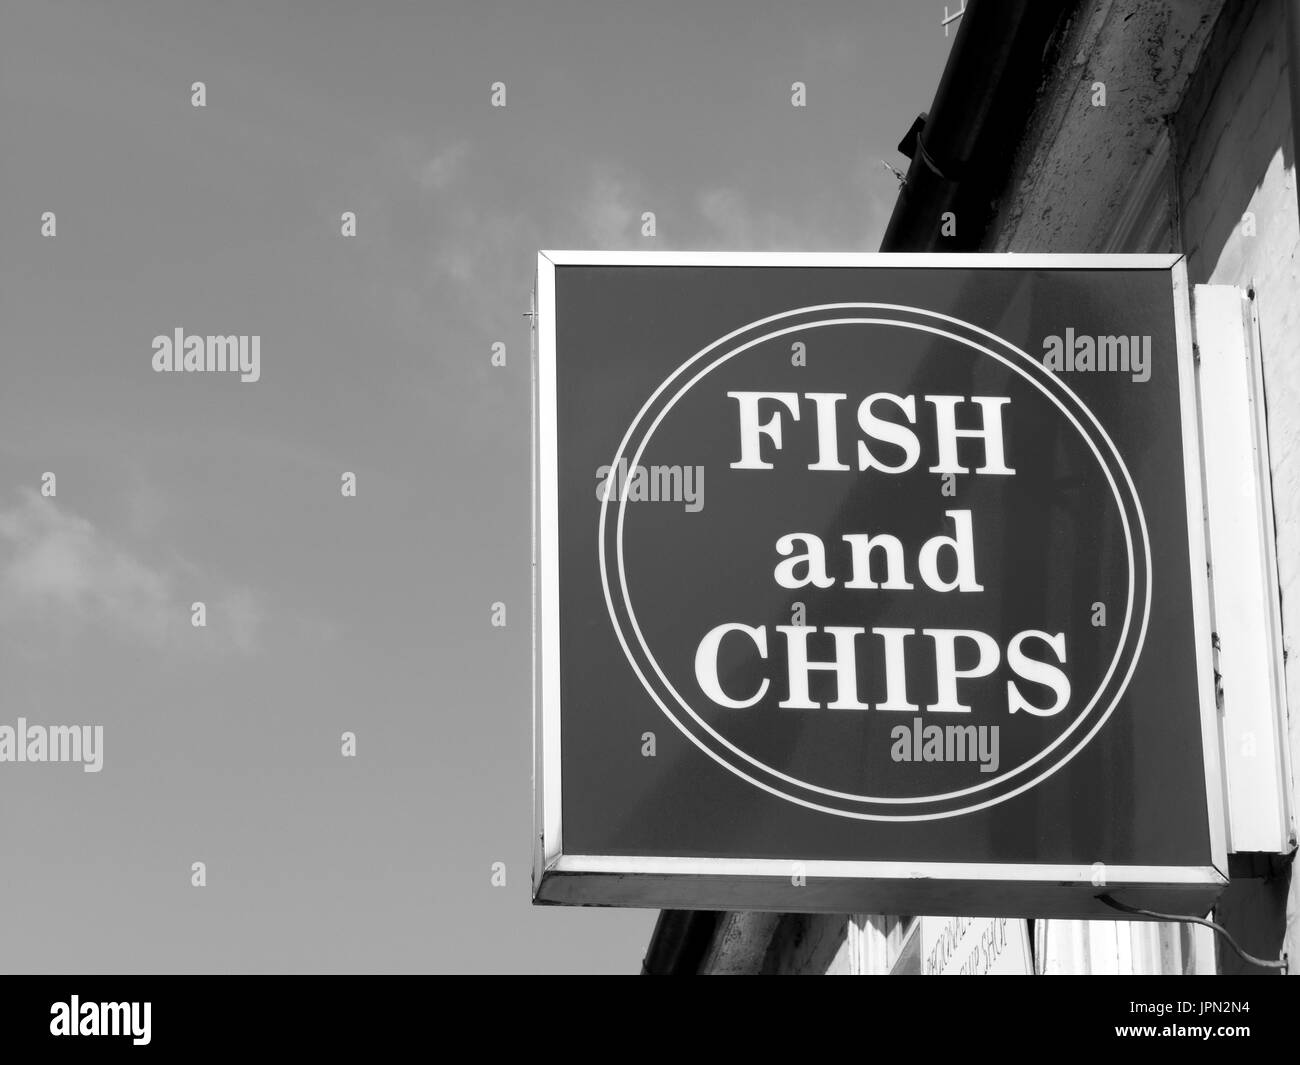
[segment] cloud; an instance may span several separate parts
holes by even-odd
[[[631,246],[634,238],[639,236],[642,213],[650,208],[640,183],[605,166],[600,166],[593,173],[586,193],[578,207],[581,231],[588,244],[600,248],[619,248]]]
[[[418,167],[418,183],[425,192],[439,192],[449,188],[463,168],[463,164],[469,153],[468,145],[463,142],[454,142],[445,146],[439,151],[421,162]]]
[[[365,297],[391,327],[409,342],[422,344],[446,331],[447,322],[459,320],[481,326],[485,321],[517,319],[527,300],[518,293],[532,272],[532,259],[520,249],[536,248],[537,230],[527,213],[510,194],[512,175],[493,166],[465,141],[452,136],[432,141],[416,134],[387,137],[356,179],[361,188],[359,222],[366,236],[359,249]]]
[[[223,623],[233,645],[241,653],[252,654],[258,649],[257,636],[262,624],[263,616],[257,597],[247,588],[235,588],[222,594],[216,601],[216,617]]]
[[[127,527],[131,534],[139,538],[146,539],[156,536],[160,531],[170,509],[168,497],[138,471],[134,469],[128,477],[128,483],[124,490],[127,514]]]
[[[724,185],[708,188],[698,193],[693,203],[707,246],[725,249],[767,251],[877,251],[891,212],[896,188],[887,172],[865,152],[860,152],[853,166],[813,194],[781,195],[774,206],[757,206],[739,186]]]
[[[691,190],[676,188],[649,188],[637,176],[606,161],[592,166],[574,207],[584,245],[603,249],[646,248],[684,248],[746,251],[875,251],[885,228],[895,191],[886,172],[863,152],[843,174],[828,176],[826,187],[810,190],[767,188],[765,197],[737,183],[719,183]],[[655,210],[657,234],[652,243],[640,237],[641,215],[647,210]]]
[[[31,489],[23,489],[19,503],[0,513],[0,625],[25,631],[49,626],[71,633],[90,627],[122,635],[155,649],[180,647],[189,627],[191,597],[180,593],[175,573],[145,561],[116,545],[90,522]],[[222,651],[255,652],[264,614],[255,595],[246,589],[223,587],[208,600],[209,630],[215,638],[204,645]],[[190,582],[189,587],[213,586],[211,581]]]
[[[790,250],[824,245],[824,240],[806,220],[785,213],[753,209],[739,188],[719,187],[700,192],[695,205],[711,244],[722,247],[749,250]]]

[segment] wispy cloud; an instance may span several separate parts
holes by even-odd
[[[589,246],[600,248],[618,248],[631,246],[639,236],[642,212],[652,209],[651,200],[639,181],[606,165],[595,168],[583,196],[576,206],[582,234]]]
[[[526,305],[517,290],[532,271],[531,258],[520,249],[536,246],[537,226],[523,209],[512,205],[502,186],[503,179],[466,141],[452,136],[433,142],[415,135],[399,135],[386,140],[359,180],[364,188],[360,225],[364,227],[368,297],[389,323],[411,340],[440,335],[452,315],[479,323],[501,317],[506,306],[516,313]]]
[[[718,187],[703,191],[696,198],[695,207],[712,244],[725,248],[734,247],[749,250],[791,250],[824,243],[821,235],[814,232],[805,219],[777,211],[754,209],[741,189],[733,187]]]
[[[765,195],[739,182],[719,183],[690,191],[678,188],[651,188],[636,175],[607,162],[594,165],[573,208],[586,245],[598,248],[690,248],[706,250],[769,251],[827,251],[876,250],[887,221],[895,191],[879,162],[861,154],[855,165],[840,176],[828,175],[826,187],[805,189],[793,196],[788,189],[767,189]],[[655,211],[657,233],[652,242],[641,235],[642,213]]]
[[[178,569],[164,569],[122,548],[89,521],[31,489],[24,489],[16,505],[0,511],[0,625],[30,630],[47,628],[72,633],[95,627],[156,649],[176,647],[190,632],[190,602],[203,599],[208,609],[208,641],[187,640],[185,646],[248,654],[256,651],[265,613],[253,592],[218,581],[188,579],[182,591]],[[180,568],[189,572],[195,568],[187,564]]]
[[[460,174],[469,155],[469,147],[464,141],[456,141],[444,145],[439,151],[418,162],[418,180],[422,189],[427,192],[439,192],[447,189]]]

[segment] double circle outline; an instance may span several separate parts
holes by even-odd
[[[628,639],[611,590],[607,544],[610,493],[603,494],[599,520],[599,561],[603,594],[616,636],[642,686],[669,720],[718,764],[757,787],[787,801],[825,813],[862,820],[887,821],[935,820],[973,812],[1005,801],[1045,781],[1084,749],[1111,717],[1132,678],[1144,644],[1151,609],[1150,546],[1145,517],[1134,485],[1117,447],[1089,409],[1067,385],[1021,349],[990,332],[958,318],[916,307],[882,303],[836,303],[803,307],[752,322],[712,342],[681,365],[652,393],[626,431],[609,468],[618,469],[635,435],[638,442],[627,466],[636,469],[651,437],[673,406],[709,373],[735,356],[774,338],[831,326],[872,325],[908,328],[945,337],[999,361],[1025,378],[1059,408],[1092,450],[1116,498],[1124,531],[1129,577],[1124,621],[1111,665],[1086,706],[1050,744],[1009,771],[967,788],[930,796],[885,797],[860,795],[825,788],[782,773],[737,747],[703,720],[667,679],[641,633],[628,593],[623,543],[627,497],[619,499],[614,537],[618,598],[643,659],[639,661]],[[1086,723],[1119,671],[1123,673],[1104,710],[1076,743],[1035,777],[1006,792],[959,804],[1019,775],[1046,758]],[[896,317],[825,317],[768,330],[742,342],[744,334],[802,315],[867,310]],[[724,346],[726,350],[677,389],[650,419],[660,398],[697,363]],[[1009,355],[942,327],[909,319],[908,314],[961,328],[1004,349]],[[673,712],[647,678],[646,665],[696,728]],[[1141,619],[1135,631],[1133,621],[1139,586],[1141,590]],[[945,807],[927,811],[891,809],[929,805]],[[1135,550],[1134,525],[1138,535],[1140,550]],[[844,806],[827,805],[828,800],[840,800]],[[1104,451],[1115,467],[1109,468]]]

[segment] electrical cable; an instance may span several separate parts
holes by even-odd
[[[1244,960],[1259,967],[1279,969],[1282,975],[1286,975],[1288,970],[1288,962],[1285,956],[1277,960],[1261,959],[1250,954],[1241,948],[1230,933],[1222,926],[1210,920],[1187,915],[1166,914],[1130,906],[1120,902],[1109,895],[1100,895],[1098,900],[1114,909],[1130,914],[1143,916],[1164,921],[1192,923],[1199,924],[1210,928],[1217,934]]]

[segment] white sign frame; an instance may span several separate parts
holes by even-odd
[[[534,856],[532,877],[533,903],[790,912],[924,912],[984,916],[1126,919],[1096,898],[1110,891],[1139,907],[1145,897],[1179,900],[1184,914],[1206,914],[1228,881],[1219,724],[1214,695],[1200,444],[1189,293],[1184,256],[1171,254],[843,253],[548,251],[538,253],[533,325],[533,458]],[[1094,865],[846,861],[571,854],[564,851],[561,799],[561,726],[559,692],[559,636],[556,336],[555,267],[568,265],[655,266],[822,267],[1101,270],[1161,269],[1170,271],[1173,286],[1194,632],[1212,864],[1203,866],[1106,866],[1102,885]],[[793,886],[795,865],[804,883]]]

